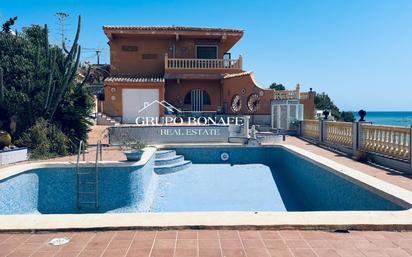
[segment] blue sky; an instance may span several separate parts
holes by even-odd
[[[299,82],[304,90],[311,88],[318,92],[327,92],[342,110],[397,110],[412,111],[412,0],[330,0],[318,1],[314,0],[252,1],[233,0],[183,1],[174,0],[156,1],[109,1],[79,0],[53,1],[48,0],[36,1],[0,1],[0,19],[4,20],[12,16],[18,16],[17,28],[35,24],[48,24],[51,29],[51,41],[58,43],[56,12],[62,11],[70,14],[67,24],[69,37],[74,31],[76,23],[75,17],[80,14],[83,18],[81,40],[82,48],[104,48],[103,60],[109,62],[109,55],[107,41],[102,30],[102,25],[174,25],[240,28],[245,30],[244,36],[232,51],[232,55],[244,54],[244,69],[254,71],[256,79],[262,87],[274,82],[283,84],[288,88],[292,88]],[[93,52],[84,52],[83,59],[95,60]]]

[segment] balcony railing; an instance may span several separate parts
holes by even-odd
[[[274,99],[279,100],[290,100],[301,99],[302,94],[300,91],[300,86],[301,85],[297,84],[295,90],[278,90],[274,91]]]
[[[242,70],[242,56],[239,56],[239,59],[198,59],[176,58],[170,58],[165,54],[165,69],[193,69],[208,70],[212,69],[223,70],[232,70],[230,69],[238,70]]]

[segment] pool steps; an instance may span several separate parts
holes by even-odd
[[[176,155],[176,156],[164,158],[156,158],[155,160],[155,164],[159,166],[168,165],[174,164],[177,163],[184,161],[184,156],[180,155]]]
[[[172,150],[158,150],[155,154],[155,164],[154,169],[157,174],[167,174],[183,170],[187,168],[191,165],[191,161],[185,160],[184,161],[184,156],[180,155],[176,155],[176,151]]]
[[[175,156],[176,156],[176,151],[172,150],[157,150],[155,154],[156,159],[161,158],[169,158]]]

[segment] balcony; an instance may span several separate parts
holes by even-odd
[[[300,86],[301,85],[297,84],[295,90],[278,90],[274,91],[274,99],[279,100],[295,100],[300,99],[302,98],[302,94],[300,91]],[[307,95],[303,96],[306,97],[306,96]]]
[[[196,76],[200,78],[209,78],[213,79],[221,77],[222,74],[226,74],[242,72],[242,55],[237,59],[199,59],[177,58],[169,58],[168,55],[165,55],[165,78],[192,78]]]

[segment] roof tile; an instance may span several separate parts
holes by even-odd
[[[254,73],[251,71],[245,71],[245,72],[230,74],[226,74],[222,77],[225,79],[227,79],[237,77],[244,76]]]
[[[175,26],[103,26],[103,29],[124,30],[148,30],[169,31],[198,31],[219,32],[232,32],[241,33],[244,31],[240,29],[213,28],[203,28],[197,27]]]
[[[164,78],[156,77],[132,77],[120,76],[116,76],[114,77],[107,77],[105,80],[105,82],[112,82],[131,83],[164,83]]]

